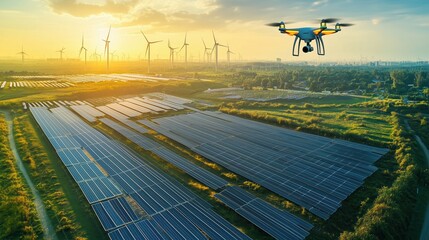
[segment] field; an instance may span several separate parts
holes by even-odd
[[[402,131],[401,120],[409,117],[412,128],[419,132],[426,132],[425,115],[409,115],[415,106],[404,106],[395,101],[390,102],[367,97],[273,90],[233,90],[228,96],[241,95],[240,99],[223,97],[223,92],[206,93],[207,89],[226,88],[222,81],[199,81],[194,79],[176,81],[140,81],[80,82],[69,88],[17,88],[3,89],[0,95],[2,108],[14,113],[15,137],[21,158],[41,194],[51,220],[59,235],[68,238],[104,239],[108,233],[111,237],[129,231],[130,225],[141,229],[143,224],[161,223],[160,216],[167,219],[180,211],[188,218],[183,208],[175,208],[167,213],[151,210],[155,205],[136,196],[156,197],[143,187],[135,188],[117,179],[117,174],[126,178],[131,166],[113,168],[108,167],[123,162],[113,155],[107,157],[111,162],[107,166],[103,159],[96,156],[97,151],[80,131],[92,132],[94,127],[116,141],[112,143],[104,137],[98,136],[97,146],[105,144],[105,155],[118,148],[131,150],[131,158],[139,159],[137,169],[142,164],[153,167],[168,179],[186,186],[192,196],[197,196],[212,206],[208,214],[218,214],[230,224],[254,239],[285,238],[273,232],[259,220],[249,220],[245,208],[238,211],[223,203],[223,199],[235,191],[230,185],[245,190],[264,203],[274,206],[271,211],[286,211],[306,222],[297,228],[306,229],[300,237],[308,235],[307,239],[358,239],[364,236],[380,236],[385,233],[368,232],[378,228],[371,219],[377,217],[385,229],[398,228],[394,235],[382,235],[391,238],[415,237],[423,215],[413,208],[403,209],[403,204],[423,209],[428,190],[414,174],[421,172],[419,164],[415,165],[422,157],[415,149],[414,141]],[[214,157],[165,132],[150,124],[185,116],[191,116],[200,110],[207,111],[218,110],[224,113],[250,119],[293,130],[390,149],[390,151],[374,164],[378,169],[347,197],[330,217],[311,210],[304,204],[270,189],[236,170],[218,163]],[[94,200],[82,187],[82,183],[93,179],[78,180],[59,152],[64,151],[51,141],[63,135],[49,136],[45,127],[40,128],[43,118],[22,110],[22,102],[37,103],[49,101],[66,101],[66,105],[50,106],[56,118],[69,124],[79,119],[79,128],[67,126],[82,143],[81,148],[86,150],[90,158],[105,176],[119,184],[121,193],[113,198]],[[100,203],[109,204],[114,199],[125,199],[139,217],[139,221],[125,222],[105,231],[107,222],[92,210]],[[84,118],[73,117],[76,100],[85,100],[104,113],[104,117],[116,124],[110,125],[99,116]],[[386,207],[393,209],[403,217],[400,223],[392,223],[393,219],[380,213],[380,206],[385,203],[393,204]],[[422,194],[418,196],[409,190],[418,185],[422,187]],[[179,231],[194,231],[190,225]],[[168,104],[178,109],[165,110]],[[165,93],[191,100],[170,97]],[[173,127],[180,133],[182,125]],[[197,219],[192,219],[193,223],[200,227]],[[111,110],[118,111],[119,115],[112,115]],[[264,215],[258,215],[257,219],[263,219]],[[196,128],[189,133],[201,131]],[[154,189],[163,189],[161,184]],[[391,195],[401,197],[390,199]],[[411,222],[414,226],[408,232]],[[287,226],[282,231],[290,231]],[[169,199],[161,195],[161,199]],[[221,184],[216,185],[212,180]],[[423,140],[428,141],[424,135]]]

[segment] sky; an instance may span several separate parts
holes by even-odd
[[[219,43],[230,46],[231,51],[236,53],[230,57],[236,61],[240,56],[244,60],[274,60],[280,58],[285,61],[373,61],[377,60],[400,61],[429,60],[429,0],[423,0],[291,0],[94,0],[0,0],[0,59],[20,59],[19,53],[23,47],[29,58],[58,58],[60,48],[65,48],[64,58],[78,58],[83,34],[89,57],[94,51],[103,54],[104,44],[102,40],[106,37],[109,27],[112,26],[110,49],[121,58],[144,59],[146,43],[140,31],[144,32],[151,41],[164,40],[152,46],[152,59],[168,59],[169,53],[167,44],[169,39],[173,47],[181,47],[187,32],[189,59],[193,61],[202,60],[204,49],[202,38],[210,48],[213,44],[212,30]],[[293,22],[285,27],[318,27],[317,20],[330,17],[340,18],[342,22],[356,24],[336,34],[324,37],[326,56],[319,56],[314,52],[295,57],[291,55],[294,37],[280,34],[276,28],[266,27],[265,23],[282,21]],[[226,60],[226,48],[221,48],[218,55],[221,60]],[[184,55],[183,50],[178,57]]]

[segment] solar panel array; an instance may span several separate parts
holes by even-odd
[[[214,196],[229,207],[242,216],[272,236],[277,239],[286,239],[295,240],[303,239],[308,236],[309,232],[313,226],[309,223],[299,218],[288,212],[279,210],[279,209],[269,204],[261,199],[255,197],[244,190],[236,186],[230,186]]]
[[[87,124],[69,110],[64,107],[53,108],[49,110],[44,107],[29,107],[32,113],[46,135],[51,141],[63,162],[72,173],[88,200],[92,205],[97,216],[105,229],[110,231],[109,236],[113,239],[131,239],[127,233],[132,235],[135,239],[145,239],[148,233],[140,230],[148,223],[153,234],[174,239],[184,239],[188,237],[216,238],[223,235],[227,239],[250,239],[211,209],[211,206],[178,182],[158,171],[131,152],[115,141],[110,139]],[[138,207],[148,214],[148,218],[141,221],[136,221],[136,215],[123,196],[132,199]],[[101,166],[100,170],[103,176],[90,163]],[[115,197],[109,197],[110,192],[115,193],[119,191]],[[190,206],[188,209],[183,206]]]
[[[211,188],[216,190],[221,188],[227,185],[229,183],[227,181],[204,169],[194,164],[183,157],[170,150],[159,143],[145,136],[136,133],[107,118],[98,119],[108,126],[127,138],[141,147],[147,150],[151,151],[160,157],[165,160],[184,171],[188,174],[196,179],[205,185]]]
[[[287,212],[282,211],[262,200],[255,197],[238,187],[227,187],[221,193],[214,196],[223,201],[226,205],[277,239],[303,239],[308,235],[312,225]],[[109,119],[103,118],[99,120],[116,131],[135,143],[144,148],[151,151],[184,171],[210,188],[217,190],[226,186],[228,182],[221,178],[195,165],[151,139],[136,133]],[[246,205],[241,209],[237,209],[236,204],[230,204],[235,198],[231,198],[231,192],[241,198],[247,198]],[[157,202],[163,199],[155,199]]]
[[[190,148],[203,156],[263,186],[280,195],[304,207],[314,214],[326,220],[341,206],[341,202],[362,185],[363,181],[378,169],[372,164],[389,150],[350,142],[313,135],[277,127],[220,113],[208,112],[198,112],[190,114],[154,119],[154,122],[144,121],[140,122],[168,137]]]

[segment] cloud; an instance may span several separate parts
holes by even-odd
[[[77,0],[47,0],[48,4],[54,12],[59,13],[66,13],[78,17],[85,17],[93,15],[96,15],[104,13],[113,14],[124,14],[128,13],[137,2],[139,0],[131,0],[120,2],[116,2],[112,0],[107,0],[102,4],[93,4],[81,2]]]
[[[258,28],[262,23],[282,20],[307,23],[315,19],[330,17],[338,17],[347,22],[371,19],[371,24],[378,25],[382,19],[384,23],[389,19],[398,19],[398,16],[405,16],[426,15],[429,8],[429,2],[422,3],[417,0],[408,0],[406,4],[400,0],[383,0],[374,2],[370,0],[352,1],[306,0],[297,1],[269,0],[263,1],[255,0],[139,0],[40,0],[46,2],[55,13],[66,13],[74,16],[81,17],[102,14],[110,14],[116,18],[116,27],[143,27],[151,31],[166,32],[177,32],[191,30],[214,29],[232,26]]]

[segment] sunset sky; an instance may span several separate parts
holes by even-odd
[[[212,29],[221,44],[229,44],[233,52],[240,53],[244,60],[273,60],[278,57],[286,61],[293,60],[318,60],[322,61],[353,60],[429,60],[429,0],[344,0],[340,1],[328,0],[311,1],[305,0],[294,1],[280,0],[107,0],[0,0],[0,58],[18,59],[22,44],[29,58],[59,58],[57,50],[65,47],[65,58],[78,58],[82,34],[85,34],[85,45],[91,54],[96,50],[103,54],[104,48],[102,40],[106,36],[109,26],[112,26],[110,51],[116,51],[120,57],[129,55],[131,59],[144,58],[146,43],[139,30],[144,30],[150,40],[164,40],[152,47],[152,58],[168,58],[167,42],[169,38],[173,46],[182,46],[185,32],[188,32],[189,56],[195,61],[202,57],[204,49],[201,38],[205,40],[207,45],[213,46]],[[340,18],[344,22],[357,24],[337,34],[324,37],[327,55],[321,58],[314,52],[295,58],[291,56],[293,37],[279,34],[276,28],[266,27],[265,23],[284,20],[295,22],[286,27],[318,26],[315,20],[328,17]],[[220,56],[222,60],[226,59],[226,49],[220,49]],[[237,59],[238,53],[231,58]]]

